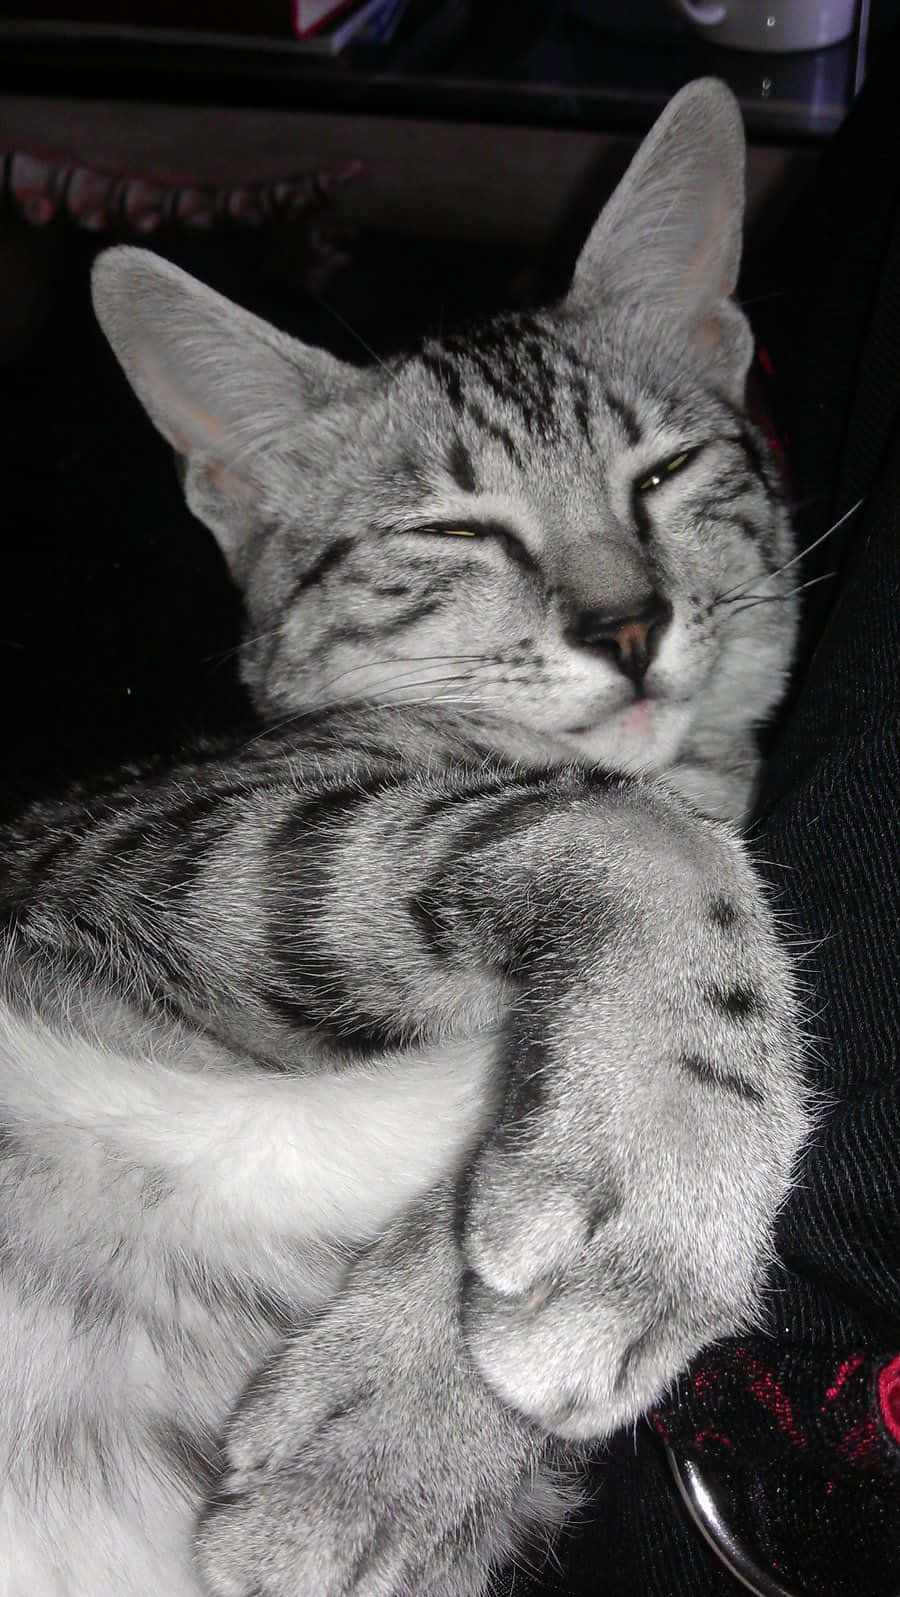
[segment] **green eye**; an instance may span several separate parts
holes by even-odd
[[[665,481],[684,467],[694,456],[697,450],[691,449],[683,451],[658,465],[643,479],[638,481],[637,486],[638,491],[642,493],[648,493],[658,488]]]

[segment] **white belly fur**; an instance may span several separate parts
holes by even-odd
[[[489,1037],[437,1046],[329,1075],[282,1076],[220,1063],[206,1048],[173,1055],[156,1039],[130,1052],[68,1035],[0,1009],[0,1117],[12,1150],[0,1162],[9,1272],[0,1290],[0,1456],[5,1455],[0,1496],[0,1597],[199,1597],[189,1554],[199,1492],[173,1477],[154,1438],[170,1421],[205,1435],[218,1435],[243,1386],[277,1340],[271,1326],[245,1324],[170,1289],[171,1261],[189,1257],[210,1279],[251,1280],[304,1308],[317,1308],[339,1288],[350,1258],[420,1194],[456,1169],[492,1114],[497,1042]],[[73,1280],[100,1291],[100,1310],[84,1315],[73,1300]],[[101,1307],[107,1288],[123,1308],[114,1324]]]

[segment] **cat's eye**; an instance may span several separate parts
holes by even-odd
[[[648,493],[658,488],[691,461],[698,451],[694,449],[688,449],[682,451],[657,465],[643,478],[636,482],[637,491],[641,493]]]
[[[434,526],[422,529],[423,531],[437,535],[474,538],[478,536],[477,530],[471,528],[459,527]]]
[[[406,531],[433,537],[461,537],[494,543],[503,549],[509,558],[521,566],[537,569],[536,561],[516,534],[500,521],[488,520],[467,527],[453,522],[425,524],[415,529],[405,529]]]

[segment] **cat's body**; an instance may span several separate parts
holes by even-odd
[[[4,837],[5,944],[0,1062],[4,1206],[0,1597],[249,1597],[473,1597],[531,1523],[555,1523],[567,1492],[561,1442],[606,1434],[644,1410],[701,1345],[749,1316],[804,1122],[789,970],[738,842],[653,780],[654,772],[713,815],[739,816],[754,779],[753,729],[778,699],[793,640],[789,530],[762,447],[741,408],[748,330],[731,300],[739,245],[740,132],[725,91],[700,84],[670,108],[592,235],[563,306],[439,342],[388,370],[358,373],[284,338],[140,251],[114,251],[98,267],[97,310],[136,388],[185,461],[187,500],[215,531],[244,592],[250,620],[244,677],[275,732],[25,814]],[[202,1579],[190,1553],[197,1514],[216,1489],[199,1537]]]

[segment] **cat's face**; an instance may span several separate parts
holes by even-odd
[[[516,746],[508,727],[524,726],[553,757],[577,756],[658,771],[671,763],[698,728],[725,737],[763,717],[779,697],[795,622],[788,590],[789,533],[762,444],[742,413],[750,340],[745,320],[730,299],[739,257],[743,145],[733,102],[720,85],[700,83],[676,98],[652,132],[584,247],[568,297],[552,310],[500,318],[383,368],[360,372],[284,337],[142,251],[114,250],[97,268],[97,310],[128,373],[159,426],[185,457],[187,501],[217,534],[245,596],[249,622],[243,674],[260,709],[278,721],[314,707],[347,701],[446,703],[487,723],[498,748]]]
[[[406,704],[426,699],[523,725],[575,755],[658,770],[671,762],[698,715],[720,719],[739,695],[741,716],[764,716],[778,692],[790,644],[791,619],[783,602],[747,605],[724,596],[779,592],[770,574],[788,558],[786,525],[761,444],[737,409],[698,380],[680,351],[643,341],[639,317],[625,312],[598,323],[557,313],[510,316],[457,338],[428,345],[423,355],[373,379],[332,451],[309,457],[301,437],[283,508],[245,573],[251,640],[244,653],[244,675],[258,703],[276,719],[308,706],[360,699]]]

